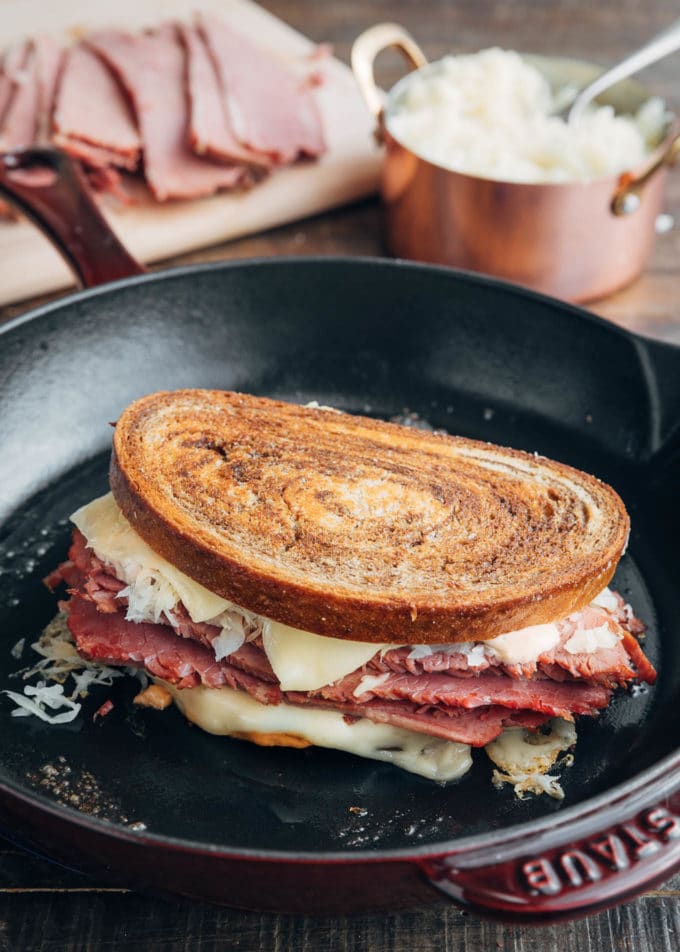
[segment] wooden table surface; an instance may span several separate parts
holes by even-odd
[[[374,952],[439,952],[459,949],[519,952],[594,952],[613,949],[628,952],[677,952],[680,948],[680,875],[659,889],[617,909],[580,922],[557,927],[509,927],[486,922],[437,898],[431,907],[345,919],[294,917],[239,912],[181,900],[169,902],[118,889],[64,870],[0,842],[0,952],[91,952],[95,950],[160,950],[193,952],[230,949],[252,952],[370,950]],[[363,28],[382,20],[394,20],[410,28],[433,59],[450,49],[463,52],[494,45],[529,51],[566,54],[608,64],[677,18],[677,4],[668,0],[599,0],[516,0],[512,4],[488,0],[419,0],[337,0],[332,4],[309,0],[266,0],[265,6],[317,41],[331,40],[339,56],[347,60],[351,41]],[[323,254],[382,255],[379,203],[372,201],[166,263],[275,255]],[[591,307],[597,313],[635,331],[680,343],[680,226],[659,237],[653,258],[644,276],[631,287]],[[645,81],[670,101],[680,105],[680,55],[652,68]],[[671,177],[666,210],[680,222],[680,171]],[[399,62],[386,53],[383,66],[385,83],[399,77]],[[1,309],[0,320],[21,313],[36,301]]]

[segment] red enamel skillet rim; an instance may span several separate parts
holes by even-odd
[[[482,912],[510,919],[552,920],[586,914],[620,902],[669,877],[680,865],[680,750],[626,782],[575,807],[495,833],[464,837],[427,848],[328,852],[323,854],[210,847],[189,840],[129,831],[54,803],[38,795],[28,795],[12,782],[0,782],[0,788],[19,813],[40,802],[41,814],[61,825],[136,848],[147,846],[158,856],[180,855],[269,864],[293,864],[312,868],[402,863],[415,868],[445,894]],[[0,157],[0,185],[49,235],[86,285],[144,272],[112,235],[88,193],[80,168],[52,150],[32,150]],[[32,172],[45,166],[50,174],[32,180]],[[542,296],[512,288],[514,293]]]
[[[134,847],[153,847],[156,857],[170,854],[279,865],[344,866],[407,863],[418,868],[433,885],[457,902],[467,905],[481,913],[508,919],[552,921],[591,914],[624,901],[669,878],[680,866],[680,752],[676,752],[631,780],[577,806],[564,808],[560,813],[523,823],[502,832],[459,838],[433,847],[389,850],[337,851],[318,853],[224,848],[146,832],[137,833],[53,803],[36,793],[28,795],[11,782],[0,781],[0,790],[31,810],[39,799],[42,814],[77,830],[111,838]]]

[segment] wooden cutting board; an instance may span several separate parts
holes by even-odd
[[[126,208],[105,208],[105,214],[122,241],[140,261],[150,262],[299,219],[371,194],[377,187],[380,158],[372,136],[374,123],[358,93],[350,70],[338,60],[328,58],[319,63],[326,80],[316,91],[324,122],[328,151],[321,160],[276,171],[263,183],[247,193],[220,195],[206,199],[158,204],[148,200]],[[133,0],[117,0],[114,4],[94,3],[90,0],[61,0],[57,3],[46,3],[42,0],[0,0],[0,47],[34,33],[36,28],[67,40],[90,28],[108,26],[136,29],[176,17],[188,21],[197,7],[220,15],[251,35],[259,44],[285,57],[302,58],[315,49],[312,42],[249,0]],[[17,222],[0,221],[0,305],[71,286],[74,280],[60,256],[33,226],[24,220]]]

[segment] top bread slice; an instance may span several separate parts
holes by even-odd
[[[414,429],[321,408],[304,407],[259,397],[209,389],[153,393],[125,409],[115,427],[110,477],[114,498],[136,531],[158,553],[206,588],[253,612],[313,633],[361,641],[412,644],[481,640],[524,627],[554,621],[584,607],[609,583],[630,532],[626,509],[615,491],[594,477],[546,458],[481,442]]]

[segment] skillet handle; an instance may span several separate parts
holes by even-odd
[[[454,854],[420,861],[419,865],[432,884],[455,901],[482,914],[508,921],[530,921],[542,924],[586,916],[631,899],[668,879],[680,866],[680,790],[651,806],[624,813],[616,824],[591,832],[576,840],[562,838],[558,846],[551,846],[552,833],[545,832],[522,838],[513,857],[494,862],[493,848],[480,858]],[[599,810],[612,817],[607,805]]]
[[[0,193],[5,195],[35,222],[66,260],[81,284],[86,287],[142,273],[146,270],[130,255],[109,226],[93,199],[86,177],[79,164],[61,152],[48,148],[31,148],[13,152],[0,153]]]
[[[653,469],[662,469],[672,461],[680,467],[680,349],[677,345],[655,340],[639,340],[638,345],[640,350],[641,362],[646,372],[650,399],[650,429],[652,437],[649,449],[649,462]]]

